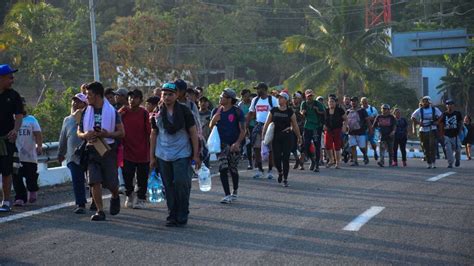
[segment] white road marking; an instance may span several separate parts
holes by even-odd
[[[0,224],[12,221],[37,215],[45,213],[68,207],[73,206],[75,205],[75,201],[71,201],[73,202],[69,202],[51,206],[46,207],[35,210],[25,212],[8,216],[0,218]],[[107,199],[111,197],[111,195],[106,195],[102,197],[104,198],[102,199]]]
[[[386,207],[375,206],[373,206],[367,210],[363,213],[357,217],[346,226],[342,230],[349,231],[357,231],[365,224],[371,219],[382,211]]]
[[[427,181],[434,182],[443,178],[451,175],[456,174],[456,172],[448,172],[443,174],[442,174],[432,177],[428,179],[427,180]]]

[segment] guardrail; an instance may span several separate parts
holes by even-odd
[[[38,163],[45,163],[45,164],[58,161],[58,156],[59,142],[45,142],[47,143],[43,143],[43,152],[42,154],[38,156]]]

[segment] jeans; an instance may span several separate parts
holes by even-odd
[[[451,165],[454,163],[454,158],[458,161],[460,160],[461,150],[461,142],[459,138],[460,137],[452,137],[444,136],[445,144],[446,151],[447,155],[448,164]],[[455,157],[453,156],[453,152],[455,153]]]
[[[126,195],[129,196],[134,192],[134,186],[133,181],[136,174],[137,183],[137,198],[142,200],[146,200],[147,187],[147,183],[149,172],[149,163],[136,163],[126,160],[124,160],[123,172],[123,176],[126,190]]]
[[[274,141],[273,139],[272,145],[273,157],[275,165],[279,173],[282,173],[285,180],[287,179],[289,172],[289,161],[290,151],[292,146],[291,133],[282,133],[278,134],[275,134]]]
[[[166,161],[159,159],[160,171],[165,189],[166,193],[166,199],[169,215],[167,219],[169,221],[175,221],[179,223],[187,223],[189,212],[189,202],[191,187],[192,170],[190,166],[190,158],[184,158],[173,161]]]
[[[385,136],[384,135],[383,140],[380,141],[380,161],[383,165],[384,164],[385,158],[385,152],[387,151],[389,155],[389,165],[391,165],[393,161],[393,152],[394,148],[393,147],[394,141],[394,137],[389,136]]]
[[[426,161],[429,165],[436,162],[436,154],[437,140],[436,133],[435,129],[427,132],[420,132],[420,140],[422,143],[423,148]]]
[[[79,206],[84,207],[87,201],[86,199],[85,176],[85,172],[83,171],[81,166],[73,162],[71,162],[67,164],[67,166],[71,173],[73,188],[75,199],[75,203]]]
[[[21,162],[21,166],[19,170],[18,174],[13,174],[13,185],[15,192],[15,200],[23,200],[25,203],[27,200],[27,190],[31,192],[35,192],[39,190],[38,183],[37,163],[25,162]],[[22,178],[25,177],[26,181],[26,188]]]
[[[399,147],[402,155],[402,161],[405,162],[407,161],[407,154],[406,149],[407,139],[406,137],[402,138],[397,138],[395,137],[393,148],[393,158],[394,162],[397,162],[398,160],[398,149]]]

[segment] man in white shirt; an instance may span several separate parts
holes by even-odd
[[[270,112],[272,108],[278,107],[278,102],[276,98],[268,94],[268,88],[267,84],[263,83],[259,83],[255,88],[257,91],[258,97],[253,98],[250,106],[249,111],[246,116],[246,127],[247,129],[250,122],[254,117],[256,119],[256,123],[252,133],[251,131],[251,139],[252,145],[254,149],[255,159],[255,164],[257,168],[257,173],[252,177],[257,178],[263,177],[264,172],[262,163],[261,152],[261,146],[263,126],[265,124],[267,117]],[[269,179],[273,178],[272,172],[273,164],[273,159],[270,151],[269,160],[269,165],[267,177]]]
[[[436,160],[437,130],[438,120],[442,113],[439,109],[431,105],[431,98],[428,96],[424,96],[421,101],[422,106],[414,111],[411,118],[415,126],[420,124],[419,135],[420,139],[424,151],[425,159],[428,165],[428,169],[432,168],[436,168]]]

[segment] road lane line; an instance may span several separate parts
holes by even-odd
[[[46,207],[35,210],[25,212],[12,215],[0,218],[0,224],[12,221],[37,215],[45,213],[72,206],[75,206],[75,201],[71,201],[73,202],[69,202],[51,206]],[[102,198],[105,199],[111,198],[111,194],[103,196],[105,197]]]
[[[427,180],[427,181],[434,182],[439,180],[443,178],[451,175],[456,174],[456,172],[449,172],[442,174],[432,177],[428,179]]]
[[[363,213],[357,217],[346,226],[342,230],[349,231],[359,231],[359,229],[371,219],[382,211],[386,207],[375,206],[373,206],[367,210]]]

